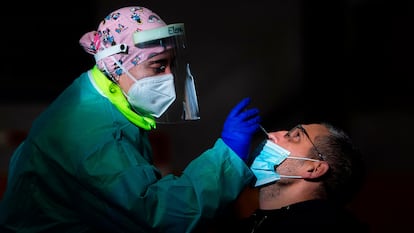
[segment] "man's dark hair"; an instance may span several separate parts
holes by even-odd
[[[315,142],[316,146],[323,156],[323,158],[329,165],[329,169],[322,179],[324,190],[325,188],[325,194],[328,199],[338,204],[345,204],[352,200],[354,197],[360,190],[365,180],[365,162],[359,148],[356,147],[348,135],[343,130],[333,126],[329,123],[324,122],[320,124],[324,126],[329,130],[328,136],[319,136],[315,138]]]

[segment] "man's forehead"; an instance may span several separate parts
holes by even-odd
[[[305,128],[306,131],[311,139],[313,140],[316,138],[314,137],[328,135],[329,133],[328,129],[323,125],[321,124],[303,124],[302,127]]]

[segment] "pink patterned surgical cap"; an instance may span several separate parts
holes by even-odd
[[[82,36],[79,42],[85,51],[94,55],[100,51],[115,45],[124,44],[128,45],[128,53],[118,53],[104,58],[100,60],[96,61],[98,68],[105,73],[108,71],[109,75],[114,78],[125,72],[118,67],[118,66],[111,57],[115,59],[127,70],[128,70],[149,58],[152,53],[157,52],[155,48],[145,48],[141,49],[135,46],[133,40],[133,36],[134,32],[152,29],[166,26],[165,22],[155,13],[146,8],[138,6],[131,6],[115,10],[102,20],[98,27],[97,31],[92,31],[87,33]]]

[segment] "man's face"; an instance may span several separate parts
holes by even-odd
[[[280,146],[291,152],[290,156],[300,157],[315,158],[310,156],[309,154],[311,150],[314,146],[313,143],[318,136],[323,136],[329,134],[328,129],[324,126],[320,124],[310,124],[308,125],[299,125],[295,127],[288,131],[278,131],[269,133],[269,139]],[[287,159],[279,165],[276,169],[278,173],[286,175],[297,175],[298,173],[297,169],[299,169],[302,164],[309,162],[310,161],[299,160]]]
[[[292,155],[307,155],[309,150],[313,147],[312,142],[314,142],[316,137],[326,135],[329,133],[325,126],[318,124],[311,124],[307,125],[300,125],[296,126],[288,131],[284,130],[269,133],[269,139],[275,143],[292,152]]]

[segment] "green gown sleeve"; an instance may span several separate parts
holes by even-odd
[[[196,225],[212,219],[220,208],[235,200],[244,187],[252,181],[253,174],[243,161],[219,138],[210,148],[190,162],[181,175],[167,175],[163,177],[152,161],[152,151],[147,132],[137,127],[126,119],[109,101],[94,90],[89,81],[87,75],[83,74],[48,107],[35,122],[26,140],[16,151],[11,160],[8,187],[0,204],[0,227],[27,232],[142,232],[162,232],[177,233],[190,232],[195,229]]]

